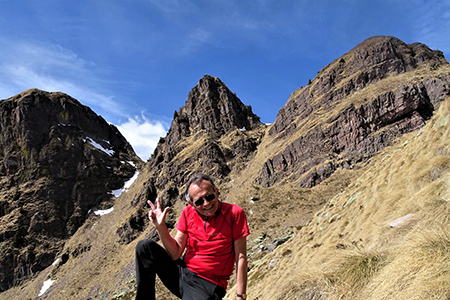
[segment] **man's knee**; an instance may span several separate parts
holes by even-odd
[[[136,254],[140,254],[144,253],[148,251],[152,248],[152,244],[156,243],[152,240],[148,239],[144,239],[144,240],[139,241],[137,245],[136,246]]]
[[[153,253],[153,254],[159,250],[157,249],[162,247],[159,245],[154,241],[150,239],[145,239],[140,241],[139,241],[137,245],[136,246],[136,256],[148,255]]]

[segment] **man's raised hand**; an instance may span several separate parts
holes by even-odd
[[[149,218],[153,224],[157,229],[161,226],[165,226],[165,219],[168,211],[170,207],[166,207],[163,211],[161,208],[161,204],[159,198],[157,198],[156,201],[156,206],[149,200],[146,202],[150,205],[151,209],[148,214]]]

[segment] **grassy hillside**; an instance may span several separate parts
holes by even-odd
[[[249,289],[250,299],[439,299],[448,299],[450,295],[450,224],[449,219],[450,179],[450,126],[449,122],[450,108],[450,99],[446,99],[433,117],[421,131],[407,134],[368,162],[345,188],[335,188],[334,194],[304,227],[293,238],[264,257],[263,261],[249,272]],[[322,184],[331,185],[336,178],[345,178],[341,171]],[[403,217],[403,222],[393,222]],[[233,295],[235,291],[230,289],[229,295]]]

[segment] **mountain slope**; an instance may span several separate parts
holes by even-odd
[[[135,173],[135,166],[142,163],[129,144],[114,126],[108,124],[87,107],[82,105],[76,100],[62,93],[48,93],[34,89],[0,102],[1,139],[0,144],[0,246],[2,250],[0,256],[0,292],[17,284],[51,265],[69,237],[73,235],[84,222],[88,215],[88,211],[109,200],[111,191],[118,189]]]
[[[449,273],[450,269],[448,262],[450,254],[449,203],[449,132],[450,99],[449,97],[436,113],[421,130],[404,135],[371,159],[364,168],[360,170],[347,187],[336,190],[334,194],[304,227],[290,240],[265,257],[263,261],[249,272],[249,289],[252,299],[445,299],[450,297]],[[335,177],[342,176],[342,169],[321,184],[328,184]]]
[[[338,168],[350,168],[356,163],[366,160],[378,151],[391,144],[392,139],[403,134],[420,128],[431,115],[435,105],[450,95],[450,77],[448,71],[449,65],[440,51],[433,51],[424,45],[419,43],[408,45],[394,37],[374,37],[365,41],[321,70],[311,84],[293,93],[286,104],[279,112],[276,120],[269,131],[269,136],[280,150],[267,159],[261,169],[257,182],[265,186],[271,186],[276,183],[298,181],[300,187],[312,187],[327,178]]]
[[[51,279],[54,283],[39,299],[132,299],[135,290],[134,247],[141,238],[158,238],[147,220],[147,200],[161,197],[163,204],[171,207],[167,225],[172,229],[186,203],[182,202],[186,180],[194,171],[203,171],[217,177],[222,201],[240,204],[246,211],[251,232],[248,241],[250,299],[389,299],[393,293],[401,298],[427,297],[433,291],[438,299],[446,299],[448,289],[446,274],[449,269],[444,263],[447,258],[447,232],[438,229],[447,222],[447,137],[449,102],[441,104],[449,94],[450,67],[442,54],[418,43],[408,45],[393,37],[374,37],[365,41],[321,70],[311,84],[293,93],[286,104],[280,111],[274,124],[267,126],[217,78],[205,75],[188,95],[185,106],[176,111],[169,133],[163,138],[129,190],[114,200],[114,211],[104,216],[89,215],[86,221],[67,242],[57,256],[64,264],[58,263],[36,274],[31,280],[0,294],[0,299],[33,299],[38,295],[44,281]],[[158,283],[158,299],[175,299]],[[402,216],[409,218],[403,226],[390,228],[390,223]],[[427,262],[424,258],[434,247],[429,246],[437,245],[433,260]],[[234,299],[235,289],[231,280],[228,299]]]

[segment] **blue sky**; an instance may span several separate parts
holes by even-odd
[[[431,49],[440,49],[448,59],[450,52],[450,1],[402,0],[315,0],[253,0],[76,0],[0,0],[0,99],[5,99],[30,88],[67,93],[118,127],[133,146],[140,157],[145,160],[150,156],[160,136],[164,136],[170,125],[174,112],[184,105],[189,92],[205,74],[219,77],[246,105],[250,105],[263,122],[273,122],[279,109],[287,102],[289,95],[315,77],[319,70],[369,37],[376,35],[396,36],[407,43],[420,42],[427,44]]]

